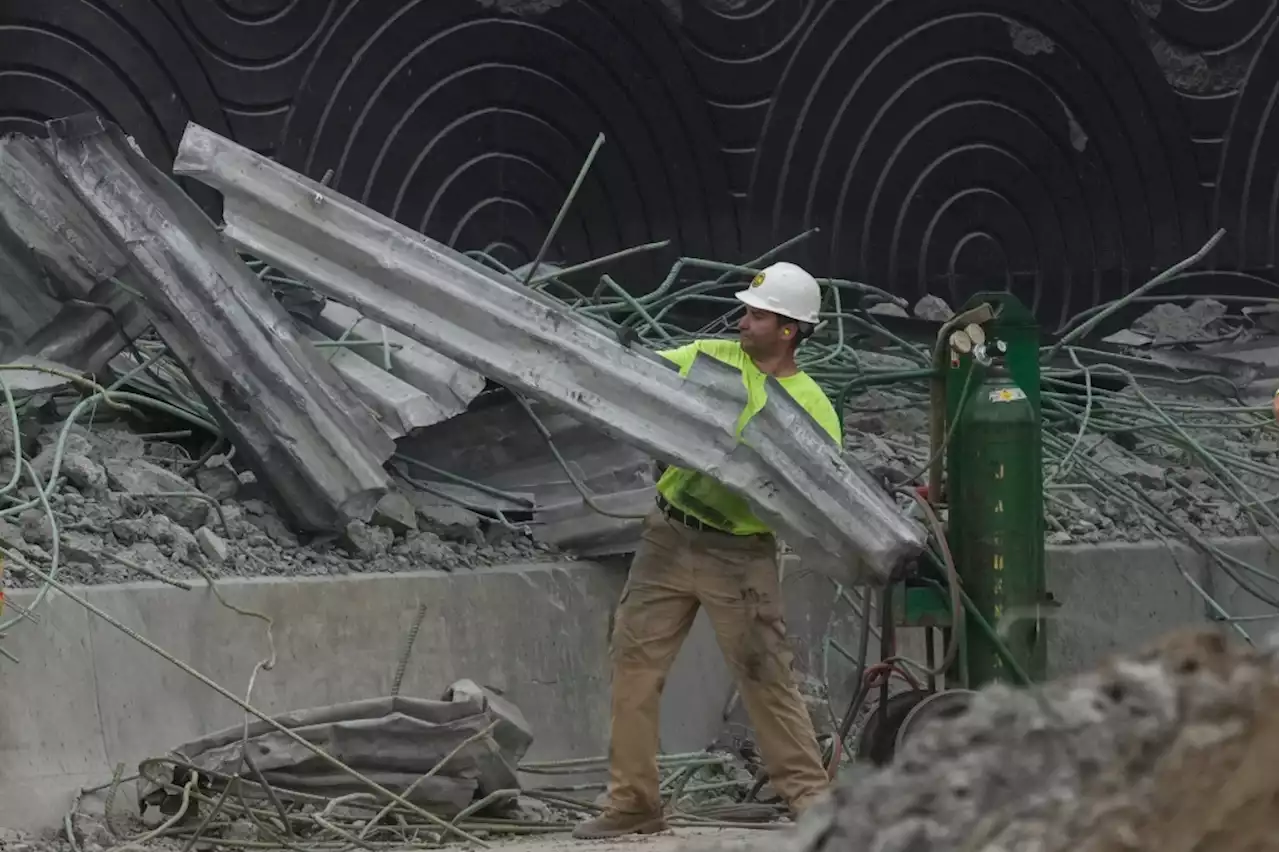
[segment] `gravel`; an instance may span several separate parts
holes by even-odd
[[[213,457],[190,479],[179,475],[192,462],[177,444],[146,440],[122,428],[85,429],[74,425],[66,443],[59,473],[66,480],[48,501],[57,519],[60,581],[76,584],[114,583],[155,578],[202,582],[202,570],[214,576],[318,576],[384,572],[473,570],[506,563],[571,559],[518,529],[507,527],[455,506],[434,505],[428,495],[410,491],[388,493],[369,522],[353,521],[339,534],[309,538],[297,535],[273,508],[251,473],[235,469],[225,457]],[[53,531],[43,508],[30,508],[15,516],[0,517],[0,541],[18,550],[42,568],[48,566],[54,543]],[[40,431],[32,465],[43,477],[51,471],[59,424]],[[17,564],[9,564],[4,579],[10,587],[38,587],[40,579]],[[0,482],[8,482],[15,462],[12,457],[0,458]],[[36,498],[36,490],[28,485],[13,492],[23,502]]]

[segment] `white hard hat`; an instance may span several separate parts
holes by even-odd
[[[799,266],[786,262],[778,262],[767,267],[754,277],[748,289],[735,294],[738,300],[751,307],[771,312],[803,323],[818,324],[821,299],[819,286],[815,278]]]

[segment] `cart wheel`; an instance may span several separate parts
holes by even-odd
[[[883,705],[874,707],[867,718],[858,741],[858,757],[877,766],[887,765],[894,757],[898,731],[912,710],[931,694],[925,690],[914,689],[891,695]]]

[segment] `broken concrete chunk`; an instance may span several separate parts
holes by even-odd
[[[147,537],[160,546],[163,552],[175,559],[181,561],[186,559],[197,546],[196,541],[192,533],[185,528],[175,523],[167,516],[160,514],[151,516],[147,522]]]
[[[882,302],[874,305],[867,309],[868,313],[886,316],[903,317],[910,317],[904,308],[896,304],[888,302]]]
[[[1106,437],[1088,435],[1082,443],[1089,447],[1089,455],[1097,461],[1107,470],[1117,476],[1134,482],[1148,488],[1160,488],[1165,485],[1166,473],[1165,469],[1159,466],[1145,461],[1125,452],[1121,447]]]
[[[418,528],[415,510],[409,500],[401,493],[393,491],[385,495],[376,506],[371,521],[374,525],[387,528],[397,535],[403,535]]]
[[[236,471],[225,465],[203,467],[195,472],[195,481],[200,491],[219,502],[234,498],[240,489],[241,483]]]
[[[294,548],[298,546],[298,540],[280,517],[269,509],[261,513],[248,515],[246,520],[264,533],[275,543],[286,548]]]
[[[914,315],[921,319],[940,323],[949,320],[954,316],[954,312],[946,301],[937,296],[929,294],[921,298],[913,308]]]
[[[483,541],[481,530],[482,517],[476,513],[455,504],[441,504],[433,501],[440,499],[432,495],[417,491],[410,491],[406,496],[412,504],[418,516],[418,529],[429,531],[446,540],[479,543]]]
[[[1216,336],[1212,326],[1226,314],[1226,306],[1220,302],[1210,299],[1200,299],[1185,308],[1173,303],[1160,303],[1133,322],[1132,330],[1150,336],[1157,342],[1191,342],[1208,339]]]
[[[376,527],[359,520],[353,520],[347,524],[344,530],[343,545],[352,555],[367,558],[374,557],[384,554],[394,541],[394,534],[391,530],[384,527]]]
[[[146,522],[138,519],[117,518],[111,522],[111,531],[117,541],[124,545],[129,545],[146,538],[148,531],[148,526]]]
[[[16,547],[25,540],[24,539],[21,529],[3,518],[0,518],[0,544],[12,547]]]
[[[91,442],[83,436],[71,431],[63,443],[63,451],[58,473],[79,490],[92,493],[98,493],[106,490],[107,478],[104,469],[91,458],[94,448]],[[47,482],[53,471],[53,466],[57,450],[57,443],[50,440],[31,463],[33,469],[43,482]]]
[[[201,551],[207,559],[217,565],[221,565],[226,562],[228,554],[228,546],[223,539],[206,526],[198,529],[195,534],[196,541]]]
[[[1151,337],[1128,329],[1124,329],[1108,336],[1103,338],[1103,342],[1117,346],[1138,347],[1145,346],[1153,342]]]
[[[33,369],[5,370],[4,379],[14,397],[19,400],[32,395],[58,391],[71,386],[71,379],[57,373],[75,373],[67,367],[38,357],[22,356],[9,362],[16,366],[25,366]]]
[[[190,496],[176,496],[175,493],[191,493],[194,487],[178,475],[145,461],[112,459],[105,466],[109,483],[116,490],[135,497],[143,497],[150,506],[188,529],[196,529],[204,523],[209,504],[202,497]],[[171,496],[147,498],[143,495],[163,494]]]
[[[60,557],[70,563],[78,563],[95,567],[99,565],[102,552],[102,543],[100,539],[75,531],[67,531],[62,534],[59,550]]]
[[[53,531],[48,517],[45,511],[39,508],[31,508],[24,511],[18,516],[22,526],[22,536],[28,542],[47,547],[53,541]]]
[[[105,491],[107,487],[107,476],[104,468],[86,456],[77,454],[64,457],[60,473],[65,476],[70,483],[82,492],[96,494]]]
[[[1275,657],[1206,630],[1175,633],[1145,649],[1106,661],[1094,671],[1021,691],[1001,685],[985,687],[962,713],[929,722],[908,738],[889,766],[834,785],[830,796],[805,814],[786,842],[762,847],[797,852],[849,852],[853,850],[903,850],[937,852],[969,849],[1074,852],[1112,850],[1156,852],[1173,848],[1226,852],[1276,848],[1277,677]]]
[[[405,538],[403,544],[397,549],[397,553],[406,556],[418,564],[414,567],[440,567],[440,563],[447,562],[453,553],[436,534],[429,532],[410,532]]]
[[[149,541],[141,541],[119,552],[119,556],[128,561],[163,572],[171,567],[168,559],[158,546]]]

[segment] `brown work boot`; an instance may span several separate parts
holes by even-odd
[[[654,834],[668,829],[668,825],[662,813],[625,813],[609,809],[595,818],[579,824],[572,832],[572,837],[576,839],[599,839],[612,838],[635,834]]]

